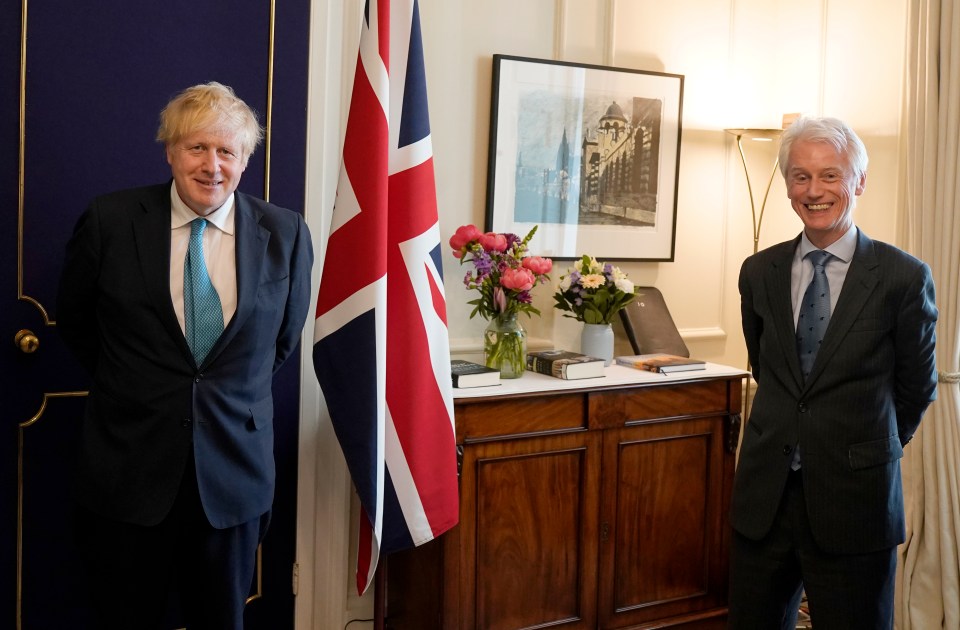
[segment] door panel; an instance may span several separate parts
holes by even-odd
[[[727,547],[724,497],[715,489],[723,487],[725,415],[679,421],[644,423],[604,432],[604,454],[602,526],[610,531],[602,546],[599,602],[601,627],[623,627],[672,617],[707,616],[724,606],[727,586],[724,560]]]
[[[0,203],[4,223],[0,232],[0,341],[0,368],[7,379],[0,421],[0,499],[5,507],[0,518],[0,627],[16,618],[16,629],[88,628],[83,581],[71,544],[70,469],[88,382],[57,336],[54,300],[66,241],[78,216],[95,194],[168,180],[171,175],[162,148],[154,140],[159,112],[172,95],[189,85],[214,80],[230,85],[259,113],[269,138],[251,159],[239,189],[290,208],[303,209],[304,177],[308,0],[294,0],[276,8],[271,0],[174,0],[164,3],[29,3],[25,0],[0,7]],[[264,543],[259,596],[248,607],[248,628],[293,628],[293,596],[290,585],[294,553],[299,381],[298,357],[293,357],[275,378],[276,414],[277,495],[271,530]],[[20,330],[30,331],[39,343],[34,352],[26,352],[13,342]]]
[[[553,627],[574,630],[596,627],[596,600],[593,594],[596,585],[598,488],[600,469],[600,434],[586,431],[553,436],[473,444],[464,449],[461,483],[461,506],[476,506],[475,513],[461,512],[460,540],[469,542],[461,547],[460,599],[463,609],[462,628],[486,630]]]

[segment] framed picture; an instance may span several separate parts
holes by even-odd
[[[494,56],[486,218],[486,230],[524,235],[535,225],[539,227],[529,249],[538,255],[571,260],[588,254],[602,260],[673,261],[674,255],[683,83],[682,75],[499,55]]]

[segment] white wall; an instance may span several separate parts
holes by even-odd
[[[578,0],[420,0],[441,228],[445,240],[460,224],[484,225],[492,56],[496,53],[669,72],[685,75],[675,263],[622,263],[635,283],[660,288],[694,356],[735,366],[747,363],[739,325],[738,271],[743,258],[753,251],[752,222],[744,175],[733,139],[723,128],[779,127],[783,113],[841,116],[860,133],[871,156],[867,187],[856,211],[857,222],[871,237],[896,243],[900,112],[906,0]],[[308,353],[304,353],[300,506],[298,628],[331,629],[371,613],[369,598],[353,597],[353,560],[348,560],[350,491],[343,461],[326,419]],[[307,215],[320,256],[335,192],[342,127],[353,79],[362,0],[317,0],[313,6],[308,163]],[[452,256],[445,257],[444,268],[451,346],[458,354],[478,355],[483,320],[468,320],[470,294],[460,283],[463,273]],[[578,324],[553,313],[550,288],[540,287],[535,299],[544,316],[525,322],[534,343],[578,348]],[[760,248],[794,237],[802,227],[786,200],[782,180],[777,174],[765,209]],[[745,147],[758,206],[775,158],[775,145],[748,142]],[[617,350],[628,351],[621,335]],[[560,261],[555,278],[569,263]],[[304,340],[312,342],[311,325]]]

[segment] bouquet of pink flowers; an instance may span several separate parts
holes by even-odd
[[[536,225],[522,240],[515,234],[507,233],[481,232],[475,225],[465,225],[457,229],[449,242],[461,264],[470,261],[474,268],[465,275],[463,281],[466,288],[479,291],[479,297],[467,303],[474,306],[470,318],[478,314],[488,320],[521,312],[539,315],[539,310],[532,305],[531,289],[538,284],[548,282],[553,263],[551,259],[537,256],[527,256],[528,243],[536,232]]]

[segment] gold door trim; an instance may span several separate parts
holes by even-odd
[[[55,325],[55,321],[50,320],[47,311],[39,301],[23,292],[23,247],[24,213],[25,167],[26,88],[26,41],[28,9],[28,0],[22,0],[21,13],[20,81],[19,86],[19,144],[18,167],[18,191],[17,262],[17,279],[18,299],[30,303],[35,306],[43,318],[45,325],[50,326]]]

